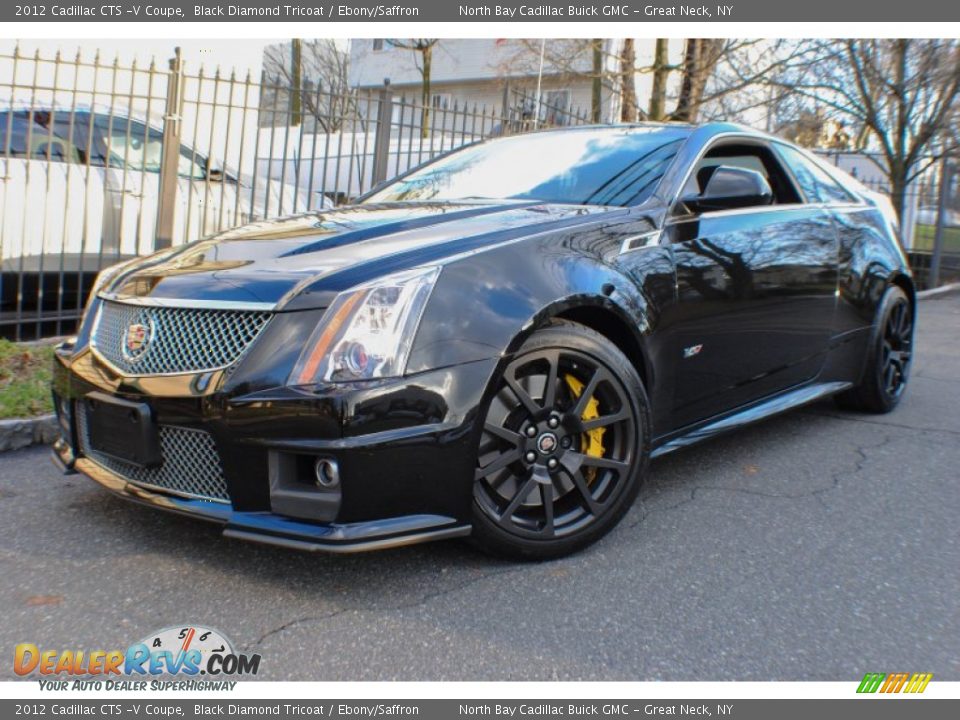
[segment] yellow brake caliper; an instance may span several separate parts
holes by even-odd
[[[603,437],[605,433],[605,428],[599,427],[584,433],[582,442],[585,454],[595,457],[602,457],[604,453]],[[581,417],[582,421],[588,421],[599,417],[599,402],[595,397],[591,397],[588,401]],[[584,384],[571,374],[565,374],[564,379],[575,400],[579,398],[584,389]],[[585,479],[590,483],[595,479],[597,468],[593,467],[585,467],[584,472]]]

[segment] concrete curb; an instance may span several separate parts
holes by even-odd
[[[17,418],[0,420],[0,452],[15,450],[27,447],[36,444],[53,444],[58,434],[58,429],[55,414],[48,414],[31,418]]]
[[[921,291],[916,294],[918,299],[921,300],[948,295],[960,292],[960,283],[954,283],[927,290]]]

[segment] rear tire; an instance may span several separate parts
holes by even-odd
[[[478,445],[473,497],[473,543],[486,552],[517,559],[542,560],[568,555],[600,539],[622,519],[637,495],[649,452],[649,405],[641,380],[631,362],[605,337],[579,324],[560,321],[533,334],[494,382]]]
[[[909,299],[903,290],[896,286],[890,286],[881,301],[867,354],[863,375],[857,386],[835,396],[836,404],[843,409],[882,414],[892,411],[897,405],[905,392],[908,381],[913,349],[914,311]]]

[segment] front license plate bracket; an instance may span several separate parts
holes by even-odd
[[[158,429],[150,407],[147,403],[128,401],[98,392],[91,392],[85,396],[84,401],[91,449],[113,459],[143,467],[158,467],[162,462]]]

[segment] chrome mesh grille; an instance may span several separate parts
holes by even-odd
[[[109,457],[92,449],[90,442],[86,408],[78,402],[76,414],[78,437],[82,453],[104,468],[137,485],[161,490],[186,497],[225,503],[230,502],[220,458],[212,436],[206,431],[175,426],[159,425],[159,437],[163,462],[159,467],[145,468]]]
[[[92,346],[112,365],[123,373],[137,376],[199,372],[227,368],[238,360],[264,328],[272,313],[260,311],[204,309],[141,306],[103,300],[100,307],[92,338]]]

